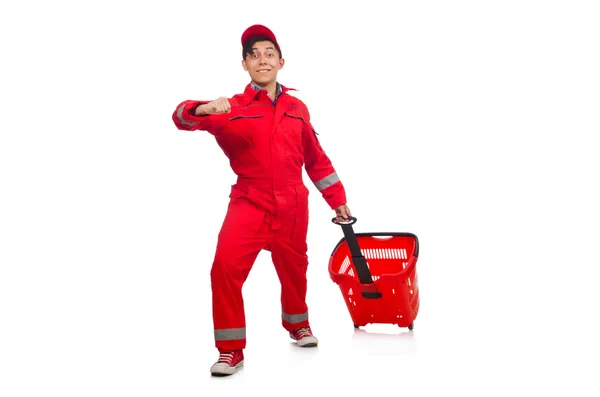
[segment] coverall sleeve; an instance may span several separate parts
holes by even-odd
[[[305,168],[309,177],[313,183],[320,192],[332,210],[347,203],[345,189],[334,168],[329,158],[321,146],[314,129],[310,123],[306,123],[302,136],[303,143]]]
[[[190,131],[195,130],[201,130],[206,131],[214,135],[220,132],[227,118],[227,114],[217,114],[197,116],[193,114],[198,106],[204,104],[211,102],[209,101],[185,100],[178,105],[173,113],[172,118],[175,124],[178,129]]]

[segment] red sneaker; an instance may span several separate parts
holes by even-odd
[[[236,351],[221,352],[218,360],[210,369],[212,375],[219,376],[225,376],[234,374],[237,370],[243,366],[244,359],[242,350],[234,350]]]
[[[310,326],[307,326],[300,328],[290,332],[290,337],[295,340],[300,347],[314,347],[318,345],[318,341],[316,337],[311,332]]]

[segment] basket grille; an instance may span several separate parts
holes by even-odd
[[[366,249],[361,249],[361,252],[366,259],[408,259],[407,252],[406,248],[368,248]]]

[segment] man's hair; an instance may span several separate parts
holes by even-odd
[[[247,55],[251,54],[253,53],[252,48],[256,42],[267,41],[271,42],[274,46],[278,53],[280,59],[281,58],[282,58],[281,50],[280,50],[279,46],[266,36],[256,36],[246,41],[246,42],[243,47],[242,57],[245,61]]]

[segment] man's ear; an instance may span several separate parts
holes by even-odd
[[[278,68],[282,69],[285,63],[285,61],[282,57],[279,61],[279,65],[280,67]]]
[[[247,71],[249,70],[247,69],[245,60],[242,60],[242,66],[246,72]]]

